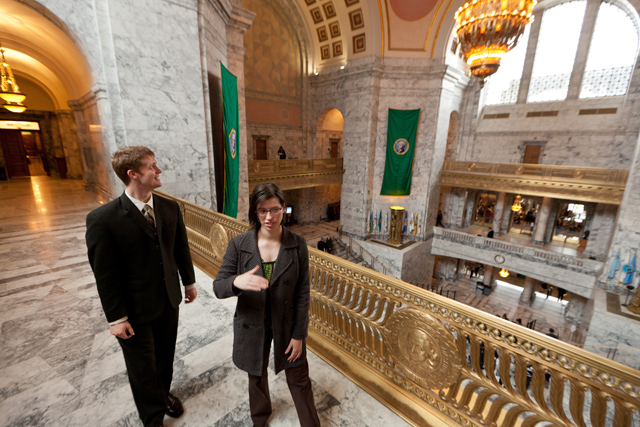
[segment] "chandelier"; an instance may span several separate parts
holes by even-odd
[[[508,270],[503,268],[503,269],[500,270],[499,275],[504,278],[508,277],[510,274]]]
[[[2,58],[2,62],[0,65],[0,98],[3,101],[2,106],[9,111],[16,113],[21,113],[26,110],[27,107],[21,103],[25,100],[26,95],[20,92],[14,77],[10,66],[6,61],[4,56],[5,50],[0,46],[0,51]]]
[[[473,76],[483,79],[493,74],[498,70],[502,56],[515,47],[527,24],[533,21],[532,10],[537,0],[473,0],[459,8],[455,15],[456,23],[456,33],[464,56]]]
[[[522,199],[520,195],[516,195],[518,196],[516,197],[514,203],[511,208],[512,211],[515,212],[520,212],[522,209]]]

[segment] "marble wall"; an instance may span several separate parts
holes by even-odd
[[[593,313],[590,323],[588,333],[585,342],[585,349],[605,357],[611,357],[611,352],[609,347],[617,348],[614,358],[618,362],[623,363],[636,369],[640,369],[640,358],[637,351],[640,347],[640,321],[636,320],[634,321],[627,317],[607,310],[607,292],[600,289],[595,289],[591,298],[594,302]],[[616,294],[615,298],[620,298]]]
[[[202,52],[199,34],[199,4],[208,3],[211,7],[208,22],[214,22],[213,15],[228,16],[234,4],[230,1],[200,2],[196,0],[166,1],[137,1],[123,0],[88,2],[77,0],[62,2],[54,0],[40,0],[35,7],[41,8],[42,13],[62,26],[83,53],[91,71],[94,83],[90,91],[96,97],[95,110],[84,112],[85,123],[78,122],[78,114],[74,115],[77,127],[94,126],[86,135],[78,137],[83,153],[85,167],[91,166],[102,170],[86,171],[86,179],[89,184],[113,195],[121,189],[114,179],[104,177],[112,173],[106,160],[112,152],[126,145],[146,145],[156,152],[157,160],[164,169],[163,180],[165,191],[199,204],[211,205],[210,155],[207,143],[208,118],[205,117]],[[226,39],[218,35],[212,39],[211,58],[220,57],[226,48]],[[78,164],[70,164],[75,177]],[[71,103],[84,104],[79,98]]]

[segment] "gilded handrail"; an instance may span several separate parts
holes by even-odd
[[[531,427],[540,422],[552,425],[633,426],[640,422],[640,371],[633,369],[454,301],[309,247],[311,287],[310,324],[308,344],[313,351],[414,425],[519,426]],[[198,266],[213,276],[220,263],[229,239],[248,228],[246,224],[174,197],[179,203],[184,215],[194,259]]]
[[[625,186],[628,176],[628,170],[622,169],[615,169],[546,165],[537,164],[497,163],[489,163],[466,161],[460,161],[446,160],[443,167],[443,172],[452,172],[478,174],[500,176],[514,176],[547,180],[585,182],[598,183],[612,185]]]
[[[480,162],[446,160],[443,166],[442,179],[442,185],[445,186],[512,193],[533,196],[569,199],[600,203],[621,204],[628,176],[628,170],[531,164],[486,163]]]

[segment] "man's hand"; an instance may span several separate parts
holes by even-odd
[[[291,352],[287,360],[290,362],[293,362],[300,358],[302,354],[302,340],[297,340],[292,338],[285,352],[285,355],[290,352]]]
[[[127,339],[134,335],[135,335],[133,329],[128,321],[123,321],[125,322],[118,323],[114,325],[110,325],[109,329],[111,334],[122,339]]]
[[[185,290],[185,303],[187,303],[187,304],[192,302],[196,299],[197,295],[197,289],[194,287],[193,289]]]
[[[261,266],[258,265],[249,271],[243,274],[236,276],[233,283],[235,287],[244,291],[260,291],[268,288],[269,284],[267,280],[263,277],[259,276],[255,274]]]

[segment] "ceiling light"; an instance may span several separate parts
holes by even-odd
[[[0,65],[0,98],[6,102],[2,106],[11,112],[20,113],[26,110],[26,106],[21,103],[26,99],[26,95],[21,93],[13,75],[11,68],[5,59],[5,51],[0,45],[0,51],[2,58],[2,62]]]

